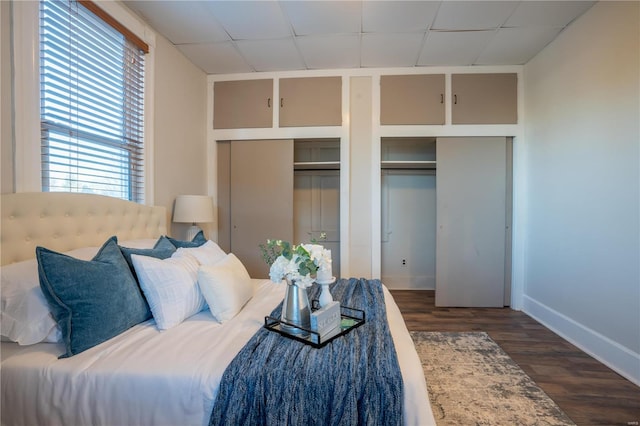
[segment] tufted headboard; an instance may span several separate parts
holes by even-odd
[[[35,257],[35,246],[42,246],[57,251],[63,252],[82,247],[101,246],[109,237],[116,235],[120,241],[151,238],[157,238],[166,233],[166,209],[162,207],[152,207],[101,195],[54,192],[35,192],[29,193],[2,194],[0,200],[1,217],[0,236],[0,249],[1,265],[29,259]]]

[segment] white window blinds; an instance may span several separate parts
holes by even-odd
[[[40,67],[42,170],[42,191],[58,191],[96,193],[144,203],[143,136],[143,102],[144,52],[119,32],[76,1],[40,1]]]

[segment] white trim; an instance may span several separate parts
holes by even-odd
[[[300,77],[341,76],[345,78],[359,76],[401,75],[412,74],[440,74],[463,73],[518,73],[519,77],[524,66],[518,65],[505,65],[503,66],[449,66],[427,67],[385,68],[364,68],[342,69],[314,70],[281,71],[273,72],[259,72],[235,74],[212,74],[207,76],[209,81],[231,81],[235,80],[274,79]]]
[[[371,278],[378,279],[382,279],[381,270],[381,254],[382,250],[381,237],[382,213],[381,204],[381,139],[383,131],[380,125],[380,75],[374,75],[372,78],[372,99],[371,111],[372,115],[371,120],[372,125],[371,138],[372,149],[371,152],[371,203],[372,207],[371,216],[371,240],[372,244],[371,251]]]
[[[527,295],[523,295],[523,311],[554,332],[635,384],[640,386],[640,354],[636,353],[601,334],[588,328],[563,314],[541,303]]]
[[[525,103],[524,69],[518,75],[518,116],[519,130],[514,136],[512,143],[512,212],[511,283],[511,296],[510,307],[515,310],[522,310],[525,282],[526,225],[527,221],[527,167],[526,140],[524,136],[524,124],[526,116]]]
[[[36,0],[27,2],[13,2],[13,20],[14,90],[14,100],[15,143],[14,164],[15,188],[16,192],[41,192],[41,166],[39,92],[39,4]]]
[[[207,107],[207,111],[211,113],[206,113],[206,162],[206,174],[207,178],[206,187],[207,195],[211,196],[216,205],[218,198],[217,183],[217,147],[216,140],[212,138],[213,120],[213,109],[214,105],[213,90],[214,83],[207,80],[207,93],[206,97]],[[210,234],[209,238],[214,241],[218,241],[218,211],[217,206],[214,209],[214,220],[209,229]]]
[[[151,206],[155,205],[155,167],[154,154],[155,140],[154,136],[155,96],[155,58],[155,44],[149,44],[149,51],[145,56],[144,95],[144,160],[144,169],[145,177],[144,188],[145,192],[144,196],[145,204]],[[153,40],[155,43],[155,36]]]
[[[350,80],[347,78],[342,78],[342,124],[340,138],[340,222],[340,267],[342,276],[351,276],[349,267],[350,263],[350,255],[349,251],[350,243],[350,235],[348,226],[341,226],[349,223],[351,207],[350,202],[350,166],[351,162],[350,151]]]

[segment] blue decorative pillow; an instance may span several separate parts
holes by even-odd
[[[40,286],[49,305],[54,318],[60,327],[66,352],[59,358],[66,358],[84,351],[121,333],[133,326],[151,318],[151,312],[118,246],[116,237],[110,237],[91,261],[81,260],[40,247],[36,248]]]
[[[119,247],[136,280],[138,280],[132,260],[131,256],[134,254],[162,259],[169,258],[177,249],[166,237],[160,237],[152,249],[139,249],[120,246]]]
[[[175,239],[168,236],[160,238],[165,238],[171,242],[176,248],[193,248],[198,247],[202,245],[207,242],[207,240],[204,235],[203,231],[199,231],[194,237],[191,241],[184,241]]]

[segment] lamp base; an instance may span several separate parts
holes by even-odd
[[[197,225],[194,224],[188,228],[186,236],[186,240],[188,241],[192,241],[193,239],[201,230]]]

